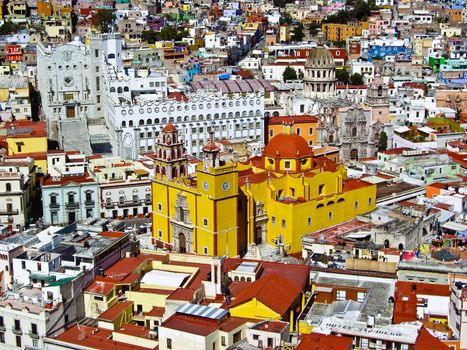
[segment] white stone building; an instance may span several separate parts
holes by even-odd
[[[26,219],[29,215],[33,194],[35,187],[35,172],[34,161],[30,158],[25,159],[7,160],[0,162],[0,222],[7,225],[11,225],[15,229],[20,229],[24,227],[26,223]]]

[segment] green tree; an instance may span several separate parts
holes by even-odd
[[[284,12],[281,17],[280,20],[280,24],[290,24],[292,21],[293,20],[291,16],[288,12]]]
[[[159,34],[156,32],[152,30],[146,30],[141,33],[141,36],[142,40],[150,44],[154,44],[155,42],[159,40]]]
[[[98,29],[101,33],[105,33],[110,32],[113,27],[116,17],[112,9],[102,9],[97,11],[97,12],[93,17],[93,23]]]
[[[294,41],[301,42],[303,39],[305,35],[304,32],[304,27],[302,23],[300,23],[296,26],[295,26],[292,33]]]
[[[297,74],[294,68],[289,66],[287,66],[284,71],[283,74],[283,80],[284,82],[292,80],[297,80]]]
[[[387,149],[387,145],[388,139],[386,132],[382,131],[380,134],[378,142],[378,150],[379,152],[384,151]]]
[[[308,27],[308,29],[310,36],[317,36],[319,31],[317,30],[321,27],[318,25],[314,24],[310,24]]]
[[[336,69],[336,78],[339,83],[343,85],[345,85],[349,83],[350,76],[348,72],[345,68],[341,69]]]
[[[355,73],[350,76],[350,84],[353,85],[364,85],[363,77],[362,75],[358,73]]]
[[[7,35],[17,31],[20,29],[20,26],[10,21],[5,21],[0,27],[0,35]]]

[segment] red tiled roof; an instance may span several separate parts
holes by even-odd
[[[418,335],[414,349],[415,350],[450,350],[449,346],[445,344],[440,340],[432,335],[430,333],[426,328],[422,326]]]
[[[146,328],[143,326],[131,324],[124,324],[115,332],[129,335],[135,337],[148,339],[149,337],[150,329]]]
[[[53,339],[55,340],[63,342],[67,344],[75,344],[87,348],[98,350],[106,350],[110,349],[115,350],[148,350],[148,347],[142,347],[112,340],[112,332],[108,330],[84,325],[75,325]]]
[[[167,97],[170,99],[174,99],[180,102],[182,101],[184,102],[188,102],[188,100],[189,100],[187,96],[179,92],[171,92],[173,93],[169,93]]]
[[[94,281],[91,285],[86,288],[85,291],[91,293],[96,294],[105,295],[111,291],[114,287],[114,284],[112,283],[100,281]]]
[[[372,184],[367,182],[360,179],[350,179],[344,182],[343,190],[344,192],[354,190],[361,188],[371,186],[375,186]]]
[[[353,339],[350,337],[346,337],[331,335],[327,335],[315,333],[309,334],[302,334],[300,341],[295,350],[348,350],[352,349],[352,345]]]
[[[230,316],[219,321],[194,316],[176,313],[164,322],[163,321],[162,327],[173,329],[192,334],[203,336],[207,336],[218,329],[227,332],[232,331],[246,323],[259,321],[257,319],[253,319]]]
[[[75,176],[63,176],[58,179],[60,180],[54,180],[53,176],[47,175],[42,178],[42,186],[55,186],[53,185],[65,186],[72,183],[95,183],[95,180],[87,173],[83,174],[85,175]]]
[[[99,236],[111,238],[121,238],[128,234],[127,233],[114,231],[106,231],[99,233]]]
[[[385,151],[381,152],[388,155],[398,154],[402,154],[404,151],[409,150],[413,150],[413,149],[405,147],[401,147],[403,148],[395,148],[389,149]]]
[[[316,116],[308,115],[299,115],[295,116],[274,116],[269,119],[268,124],[271,125],[279,125],[285,123],[292,123],[296,124],[309,123],[318,123],[318,119]]]
[[[98,320],[110,321],[112,322],[126,310],[131,306],[133,305],[133,301],[129,301],[127,300],[115,304],[105,311],[105,312],[98,316]]]
[[[154,307],[148,312],[143,312],[144,316],[155,317],[163,317],[163,316],[165,312],[165,308],[161,307],[152,306]]]
[[[237,294],[235,290],[232,290],[232,302],[228,305],[224,305],[224,307],[229,308],[235,307],[251,300],[256,299],[268,307],[281,315],[285,315],[300,295],[303,290],[290,282],[288,278],[283,277],[278,272],[269,276],[261,277],[257,280],[253,282],[245,282]]]

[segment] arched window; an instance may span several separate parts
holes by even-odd
[[[110,53],[108,56],[108,59],[115,59],[115,54],[114,53]]]
[[[324,204],[320,203],[322,204],[318,204],[316,208],[317,209],[324,208]]]
[[[115,87],[111,87],[110,90],[111,93],[115,93],[116,90]]]
[[[354,127],[352,129],[352,137],[356,137],[357,135],[357,129],[358,128]]]
[[[121,127],[124,128],[126,127],[126,121],[122,121]]]
[[[144,125],[144,120],[140,119],[139,122],[140,127],[142,125]]]
[[[129,87],[127,86],[126,85],[123,89],[124,92],[129,92]]]
[[[131,119],[129,122],[129,127],[133,127],[133,122]]]
[[[118,93],[122,93],[123,92],[122,87],[118,87],[117,90]]]
[[[152,124],[152,120],[150,119],[148,119],[146,123],[147,125],[151,125]]]
[[[157,118],[154,120],[154,124],[159,124],[160,122],[159,118]]]

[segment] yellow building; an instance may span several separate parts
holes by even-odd
[[[155,180],[152,185],[153,199],[153,233],[156,239],[165,242],[170,242],[175,250],[182,252],[186,252],[209,255],[237,255],[241,244],[236,214],[238,199],[238,173],[235,164],[221,164],[218,157],[220,150],[212,140],[202,148],[205,153],[205,161],[197,167],[197,182],[186,178],[187,160],[183,147],[183,142],[179,140],[177,130],[172,124],[168,124],[162,131],[162,137],[157,145],[155,165]]]
[[[7,122],[3,124],[0,124],[0,148],[5,148],[6,155],[12,158],[30,157],[34,159],[34,164],[36,165],[38,173],[47,173],[47,159],[46,155],[47,149],[47,143],[46,122],[34,122],[27,120],[19,120],[14,122]]]
[[[206,155],[204,161],[196,170],[196,180],[187,178],[184,173],[186,160],[180,157],[182,147],[175,128],[169,124],[163,131],[162,141],[158,144],[155,163],[156,179],[153,184],[153,233],[156,239],[170,243],[176,251],[212,255],[235,255],[245,253],[247,245],[269,243],[281,236],[290,253],[301,252],[301,238],[305,234],[344,222],[374,209],[376,200],[376,186],[359,180],[348,179],[345,167],[337,164],[325,157],[315,158],[313,152],[304,138],[292,132],[293,125],[284,125],[283,133],[273,137],[265,148],[262,157],[255,157],[244,163],[222,165],[218,158],[219,149],[212,139],[203,149]]]
[[[349,37],[362,35],[362,31],[365,29],[369,29],[369,22],[350,22],[346,24],[328,23],[322,24],[322,30],[327,40],[332,41],[345,41]]]

